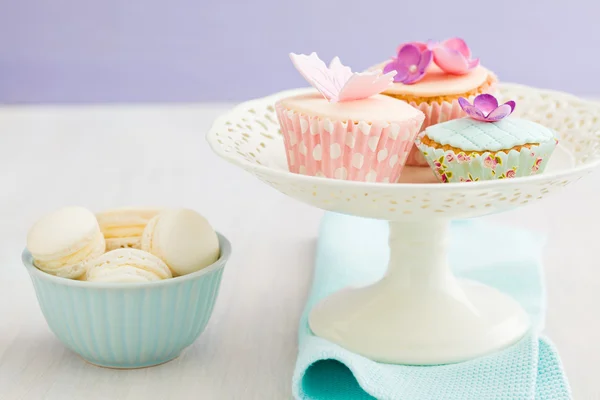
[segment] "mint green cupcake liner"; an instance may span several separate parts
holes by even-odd
[[[511,150],[507,153],[503,151],[495,152],[486,152],[482,154],[463,152],[456,153],[450,150],[437,149],[424,144],[417,140],[417,145],[435,174],[441,182],[470,182],[486,180],[505,179],[535,175],[543,172],[557,144],[555,139],[530,148],[523,147],[520,151]]]

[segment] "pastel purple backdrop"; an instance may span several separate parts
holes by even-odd
[[[477,0],[431,0],[427,1],[381,0],[372,2],[364,0],[84,0],[0,0],[0,103],[28,103],[237,101],[265,95],[278,90],[307,85],[293,67],[287,55],[290,51],[308,53],[315,50],[326,61],[338,54],[344,64],[360,70],[392,56],[399,42],[410,40],[443,39],[452,36],[463,37],[482,64],[496,71],[502,80],[567,91],[582,95],[600,95],[598,72],[600,36],[597,29],[600,7],[598,0],[507,0],[492,2]]]

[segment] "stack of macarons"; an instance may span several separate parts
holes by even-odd
[[[188,274],[205,268],[218,260],[220,251],[217,234],[205,218],[193,210],[182,209],[120,208],[95,214],[83,207],[65,207],[43,217],[32,226],[27,237],[27,248],[31,253],[36,267],[47,273],[64,278],[100,282],[150,282]]]
[[[140,249],[141,241],[141,237],[148,222],[162,211],[160,208],[128,207],[126,208],[110,209],[96,214],[97,221],[106,241],[106,250],[108,251],[120,248],[135,248]]]

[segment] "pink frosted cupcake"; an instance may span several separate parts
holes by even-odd
[[[349,67],[343,66],[336,56],[328,67],[313,53],[309,56],[291,54],[292,61],[298,70],[318,91],[279,100],[275,106],[284,139],[289,170],[294,173],[337,179],[376,182],[397,182],[424,119],[422,112],[404,102],[379,94],[393,83],[394,71],[384,74],[380,71],[371,71],[363,73],[352,73]]]
[[[380,64],[374,68],[383,68],[384,72],[395,71],[394,84],[386,89],[383,94],[407,102],[422,111],[425,115],[422,132],[429,126],[466,116],[457,100],[462,97],[472,100],[476,96],[482,94],[494,94],[496,90],[497,79],[494,74],[479,64],[479,59],[471,59],[471,52],[464,40],[457,38],[453,38],[440,43],[430,42],[426,43],[414,42],[399,45],[397,56],[390,61]],[[406,165],[419,166],[428,165],[415,145],[412,150]]]

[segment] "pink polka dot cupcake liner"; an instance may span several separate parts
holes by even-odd
[[[386,123],[359,121],[337,121],[326,118],[304,115],[276,104],[276,110],[284,140],[288,165],[290,172],[306,175],[346,180],[373,182],[396,182],[399,178],[421,126],[422,117],[399,122]]]

